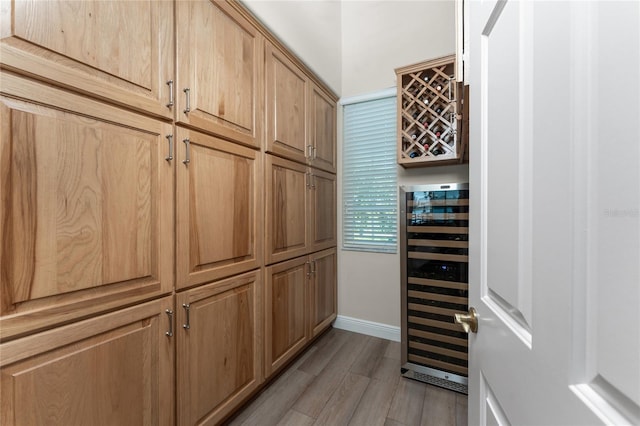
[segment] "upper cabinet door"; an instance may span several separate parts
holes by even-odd
[[[259,32],[230,5],[219,1],[176,1],[177,31],[177,77],[176,90],[177,102],[176,121],[255,147],[261,147],[258,115],[261,99],[261,87],[263,39]]]
[[[268,43],[265,50],[266,54],[266,111],[267,129],[266,150],[305,164],[311,148],[307,143],[307,76],[281,52]]]
[[[1,290],[0,327],[2,340],[170,292],[173,287],[173,163],[165,159],[171,156],[171,144],[167,137],[172,131],[171,125],[3,72],[1,80],[0,115],[1,119],[0,158],[0,224],[0,286]],[[32,101],[20,101],[28,96]]]
[[[16,0],[11,2],[4,2],[0,10],[0,61],[4,67],[61,85],[98,98],[170,119],[174,114],[170,105],[170,81],[174,79],[173,58],[174,39],[173,34],[173,1],[118,1]]]
[[[309,178],[310,180],[308,230],[309,234],[308,239],[310,246],[310,251],[315,251],[331,247],[336,245],[336,175],[318,170],[311,169]]]
[[[310,131],[311,141],[310,164],[315,167],[334,173],[336,172],[336,102],[327,94],[314,84],[312,83],[310,93]]]
[[[261,264],[262,234],[261,195],[262,189],[259,151],[195,131],[178,128],[176,134],[177,182],[177,288],[183,288],[246,271],[257,267]]]
[[[266,206],[265,218],[266,224],[265,251],[265,260],[268,264],[307,254],[309,246],[308,242],[307,207],[310,179],[307,166],[278,157],[266,155],[265,171],[266,179],[265,200]]]

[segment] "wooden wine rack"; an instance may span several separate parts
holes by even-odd
[[[453,164],[465,161],[466,155],[466,144],[461,144],[462,128],[461,129],[462,118],[459,106],[464,90],[455,80],[455,54],[397,69],[398,105],[398,163],[405,167]]]

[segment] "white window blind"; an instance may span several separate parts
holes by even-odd
[[[384,252],[396,253],[397,249],[397,177],[396,154],[396,97],[392,96],[344,105],[343,181],[343,248],[349,250]]]

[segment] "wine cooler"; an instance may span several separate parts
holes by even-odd
[[[401,212],[402,336],[402,372],[405,376],[467,394],[468,342],[467,335],[459,324],[454,323],[454,313],[467,313],[468,305],[468,230],[469,198],[468,183],[400,187]]]

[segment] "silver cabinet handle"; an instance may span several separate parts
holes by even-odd
[[[172,108],[174,104],[174,99],[173,80],[170,80],[166,83],[169,87],[169,102],[165,105],[169,108]]]
[[[309,189],[311,188],[311,174],[312,173],[308,172],[304,175],[306,175],[306,188]]]
[[[313,267],[312,274],[316,274],[317,269],[316,260],[314,260],[312,261]]]
[[[312,272],[311,269],[311,261],[306,261],[305,263],[307,272],[306,273],[307,278],[310,278]]]
[[[188,88],[182,89],[186,96],[186,106],[184,110],[184,113],[187,114],[190,112],[190,89]]]
[[[308,159],[312,159],[313,153],[313,146],[311,145],[307,145],[307,155],[306,155]]]
[[[190,304],[184,304],[182,305],[185,310],[186,314],[186,321],[184,325],[183,323],[183,328],[186,329],[190,329]]]
[[[312,189],[316,189],[316,176],[312,173],[310,174],[311,180],[311,187]]]
[[[315,146],[313,146],[313,154],[312,159],[315,161],[317,157],[317,154],[316,156],[317,152],[315,151],[317,151]]]
[[[170,162],[171,161],[173,160],[173,135],[166,135],[166,137],[168,140],[169,146],[169,150],[168,155],[169,156],[165,157],[165,160]]]
[[[185,164],[185,165],[190,163],[190,141],[188,138],[183,140],[183,143],[185,143],[185,154],[186,152],[185,160],[183,160],[183,164]]]
[[[173,335],[173,311],[170,309],[166,309],[165,312],[168,316],[169,322],[169,330],[165,332],[165,335],[169,337],[172,337]]]

